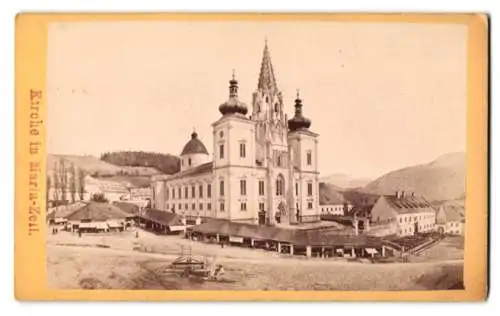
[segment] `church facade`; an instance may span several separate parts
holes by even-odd
[[[222,117],[212,124],[213,134],[213,155],[212,159],[203,143],[195,132],[191,133],[191,138],[181,152],[181,170],[177,174],[171,175],[154,176],[152,180],[153,192],[152,206],[158,209],[186,215],[225,219],[256,224],[289,224],[319,221],[320,212],[319,201],[318,142],[318,135],[310,130],[311,121],[302,115],[302,101],[298,93],[295,102],[295,115],[289,120],[284,112],[283,96],[277,85],[268,47],[266,42],[263,55],[257,88],[252,97],[251,114],[246,104],[238,99],[238,82],[234,76],[229,82],[229,99],[218,107]]]

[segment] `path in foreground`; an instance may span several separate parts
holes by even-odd
[[[224,265],[225,273],[221,280],[214,282],[206,282],[194,279],[186,279],[171,271],[168,266],[177,255],[173,254],[157,254],[143,253],[131,250],[64,246],[47,244],[48,285],[52,288],[77,288],[96,289],[100,288],[121,289],[212,290],[413,290],[452,289],[460,286],[463,278],[463,264],[461,260],[454,260],[442,262],[375,264],[336,262],[327,262],[320,260],[281,259],[269,260],[269,258],[231,258],[231,256],[218,257],[218,262]]]

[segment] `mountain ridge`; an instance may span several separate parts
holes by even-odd
[[[466,157],[464,152],[455,152],[453,153],[446,153],[427,163],[410,166],[388,172],[366,185],[363,190],[367,192],[379,194],[392,194],[396,191],[404,190],[408,192],[413,192],[424,197],[429,200],[453,200],[465,195],[465,163]]]

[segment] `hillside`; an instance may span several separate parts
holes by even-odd
[[[149,169],[158,170],[166,174],[172,174],[177,173],[180,169],[180,161],[178,157],[171,155],[152,152],[134,151],[121,151],[117,152],[111,152],[103,154],[100,158],[103,161],[118,166],[123,166],[126,175],[139,175],[135,174],[138,170]]]
[[[149,186],[151,176],[162,173],[153,167],[127,166],[118,166],[99,159],[93,156],[63,155],[57,155],[49,154],[47,157],[47,169],[48,175],[52,177],[54,172],[54,164],[57,162],[59,166],[63,159],[68,170],[72,164],[74,165],[76,170],[81,169],[85,175],[89,175],[95,178],[99,178],[103,180],[119,183],[123,185],[131,185],[135,187],[145,187]]]
[[[373,180],[372,179],[364,178],[355,178],[345,174],[336,173],[338,174],[332,174],[321,178],[320,181],[326,183],[331,184],[337,187],[346,189],[359,188],[365,187],[369,183]]]
[[[441,156],[432,162],[425,164],[413,166],[390,172],[382,176],[370,183],[365,187],[365,191],[381,194],[392,194],[398,190],[404,190],[407,192],[415,192],[415,194],[420,195],[431,201],[444,200],[453,200],[464,196],[465,192],[466,158],[465,153],[449,153]]]
[[[319,185],[319,197],[320,205],[333,204],[343,204],[344,202],[344,198],[342,193],[342,189],[334,185],[327,183],[320,182]]]
[[[67,155],[58,155],[48,154],[47,159],[47,170],[49,174],[53,173],[54,164],[57,162],[59,164],[61,160],[64,160],[68,168],[70,164],[74,164],[75,168],[83,170],[85,174],[98,174],[104,176],[109,176],[118,174],[122,169],[119,167],[100,160],[96,157],[88,155],[89,156]]]
[[[372,205],[376,202],[379,196],[380,195],[376,194],[365,192],[361,189],[344,189],[328,183],[319,182],[319,195],[320,205],[331,204],[342,204],[346,202],[355,206]]]

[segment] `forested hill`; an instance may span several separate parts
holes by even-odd
[[[166,174],[174,174],[180,170],[180,161],[178,157],[172,155],[152,152],[136,151],[121,151],[117,152],[110,152],[102,154],[100,158],[103,161],[119,166],[129,166],[152,167]]]

